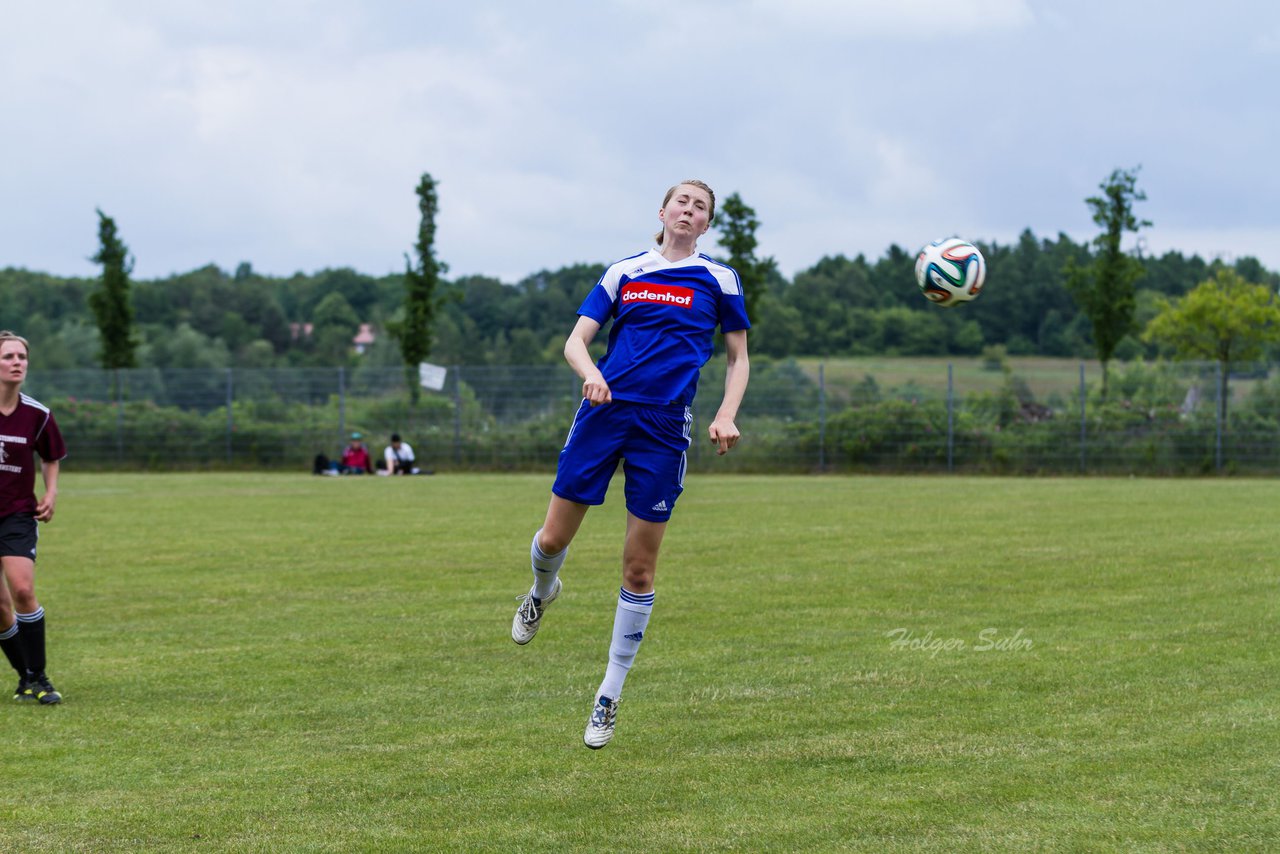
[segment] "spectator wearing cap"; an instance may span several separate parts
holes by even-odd
[[[367,474],[372,472],[372,464],[368,450],[364,443],[362,433],[354,432],[343,453],[339,469],[342,474]]]
[[[419,472],[415,465],[415,456],[413,448],[397,433],[393,433],[390,438],[390,443],[384,450],[386,473],[390,475],[405,474],[415,474]]]

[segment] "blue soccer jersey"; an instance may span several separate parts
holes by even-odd
[[[606,355],[597,363],[614,399],[647,404],[691,404],[695,395],[700,368],[709,360],[713,350],[713,338],[717,325],[724,333],[749,329],[740,279],[732,268],[699,254],[674,262],[666,260],[656,248],[610,265],[577,312],[603,324],[613,317]]]

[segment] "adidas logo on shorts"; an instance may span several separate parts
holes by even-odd
[[[650,509],[653,511],[664,512],[668,511],[668,506],[664,499],[656,504]]]

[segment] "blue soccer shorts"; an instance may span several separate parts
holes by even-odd
[[[610,481],[621,459],[624,464],[626,508],[636,517],[651,522],[667,522],[682,491],[692,424],[692,412],[686,405],[659,406],[617,401],[593,407],[584,399],[576,415],[564,447],[559,456],[557,476],[552,488],[553,494],[572,502],[589,505],[602,505]]]

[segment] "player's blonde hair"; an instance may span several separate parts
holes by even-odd
[[[686,185],[693,186],[706,192],[710,199],[710,205],[708,222],[713,221],[715,212],[715,194],[711,187],[701,180],[695,179],[688,179],[680,182],[669,189],[664,196],[661,207],[665,208],[679,187]],[[658,246],[662,245],[665,228],[655,234],[655,241]]]
[[[0,344],[6,341],[16,341],[22,344],[29,356],[30,347],[29,342],[23,337],[9,330],[0,330]]]

